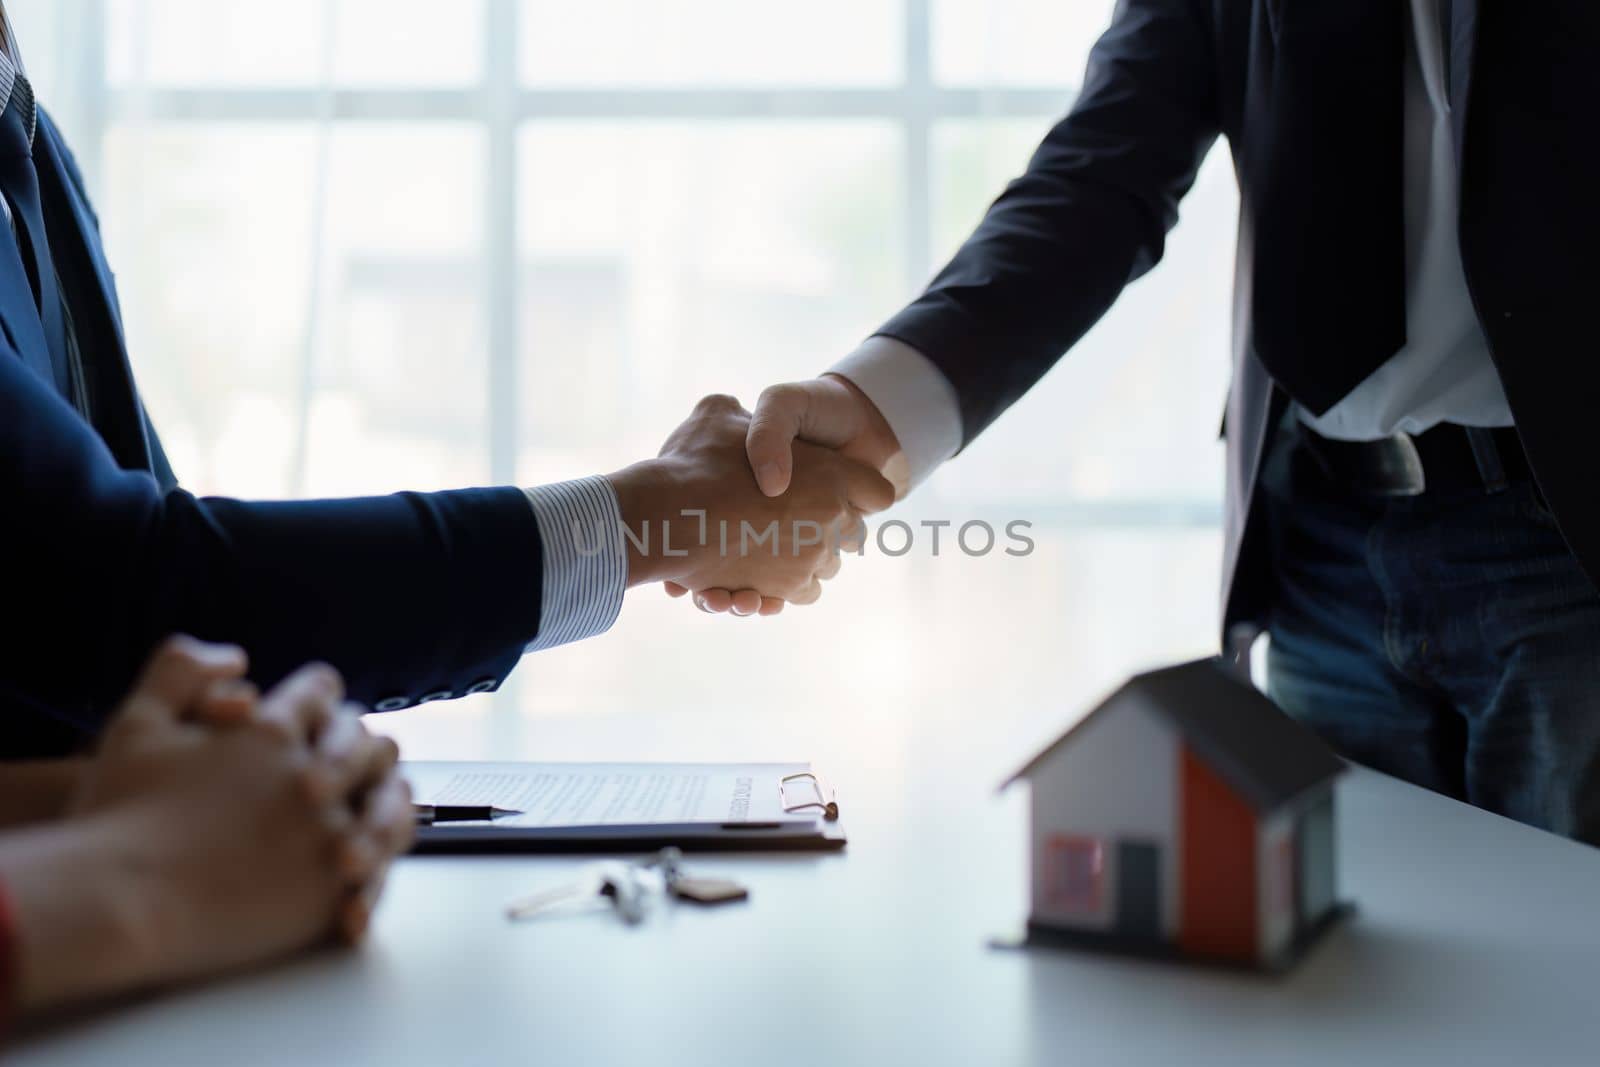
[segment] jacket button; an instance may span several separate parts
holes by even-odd
[[[496,678],[483,678],[476,682],[466,690],[464,695],[474,695],[492,692],[498,688],[499,682]]]
[[[378,712],[387,712],[400,710],[410,706],[411,701],[406,696],[393,696],[379,701],[374,706],[374,710]]]
[[[418,705],[441,700],[447,700],[453,698],[455,694],[449,690],[439,690],[424,694],[417,701]]]

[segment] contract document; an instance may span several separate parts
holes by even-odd
[[[417,803],[445,806],[486,805],[521,813],[489,822],[437,824],[418,828],[418,851],[472,851],[619,850],[676,846],[698,849],[837,849],[846,843],[832,794],[806,763],[760,763],[746,764],[431,762],[404,763]]]

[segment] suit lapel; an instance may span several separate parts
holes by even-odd
[[[56,381],[38,309],[14,230],[0,222],[0,318],[3,322],[7,337],[24,363],[55,390]]]
[[[1462,172],[1467,121],[1477,48],[1480,0],[1454,0],[1450,32],[1446,44],[1450,57],[1451,83],[1449,87],[1458,172]]]
[[[152,464],[150,445],[125,346],[111,272],[102,252],[96,222],[74,176],[66,165],[54,126],[41,111],[35,157],[47,219],[53,235],[52,249],[74,320],[80,353],[91,378],[95,427],[122,468],[149,470]]]

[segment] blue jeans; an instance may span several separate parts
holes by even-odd
[[[1600,595],[1571,555],[1535,487],[1524,483],[1494,494],[1461,490],[1386,501],[1335,486],[1309,452],[1284,440],[1274,450],[1261,481],[1277,588],[1269,618],[1268,690],[1278,703],[1353,760],[1520,821],[1600,845]]]

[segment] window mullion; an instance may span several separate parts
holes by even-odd
[[[488,153],[484,244],[487,329],[489,445],[490,479],[497,484],[510,484],[515,480],[518,437],[517,345],[518,325],[517,201],[516,190],[517,86],[516,42],[517,0],[488,0],[485,82]]]
[[[905,80],[906,106],[902,118],[905,134],[905,198],[903,222],[905,233],[905,268],[908,289],[914,292],[924,284],[931,269],[932,181],[931,139],[933,119],[937,104],[932,74],[932,0],[905,0]]]
[[[103,197],[102,164],[105,137],[108,133],[108,99],[106,43],[106,0],[76,0],[77,27],[81,27],[81,35],[74,35],[81,62],[77,68],[79,84],[74,86],[83,136],[78,154],[80,169],[93,195]]]

